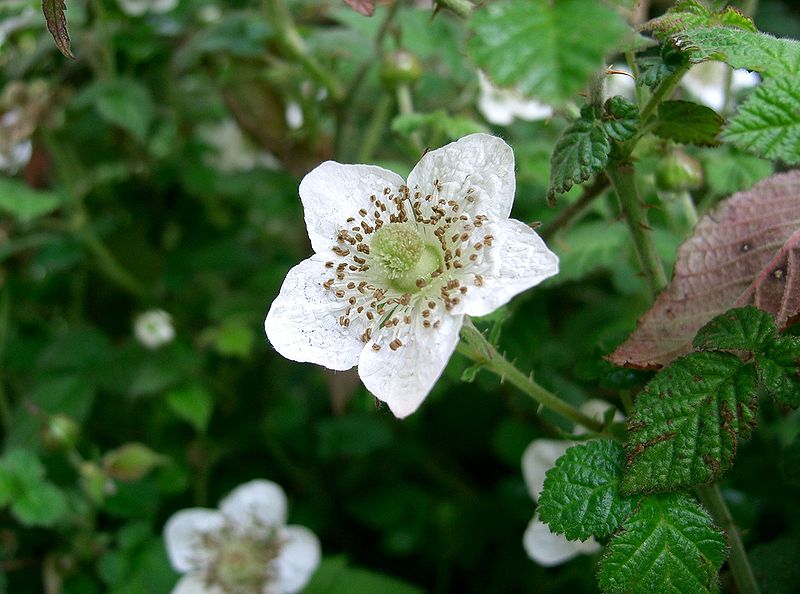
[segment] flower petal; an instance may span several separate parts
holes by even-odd
[[[312,247],[316,253],[327,251],[333,246],[337,232],[351,226],[345,221],[352,216],[357,216],[359,209],[370,209],[370,195],[380,195],[386,187],[395,189],[406,183],[399,175],[380,167],[364,165],[347,165],[327,160],[306,175],[299,186],[299,192],[304,208],[305,221]]]
[[[206,585],[205,581],[201,575],[197,573],[191,573],[182,577],[170,593],[173,594],[225,594],[217,585]]]
[[[338,322],[339,312],[343,307],[331,292],[324,289],[323,283],[333,275],[325,267],[325,254],[317,254],[292,268],[288,273],[279,294],[272,304],[265,320],[265,329],[268,339],[276,350],[286,358],[300,362],[312,362],[334,370],[346,370],[352,368],[358,361],[363,345],[357,335],[364,331],[357,323],[345,329]]]
[[[285,494],[282,488],[272,481],[258,479],[243,484],[237,487],[220,502],[220,510],[224,516],[231,519],[240,526],[248,527],[257,522],[265,526],[282,526],[286,523],[287,509],[287,502]]]
[[[523,545],[529,557],[538,564],[547,567],[557,566],[581,554],[589,554],[599,551],[601,547],[592,537],[583,542],[567,540],[565,536],[552,533],[546,525],[538,519],[538,513],[530,522],[523,536]]]
[[[463,316],[444,315],[440,318],[438,327],[422,328],[421,316],[415,316],[414,328],[399,336],[403,344],[395,351],[389,347],[391,329],[383,328],[363,350],[358,365],[358,373],[367,389],[379,399],[385,402],[396,417],[403,418],[414,412],[426,397],[443,371],[458,342]],[[377,342],[381,347],[378,352],[372,348]]]
[[[310,578],[319,565],[321,558],[321,550],[318,538],[312,531],[302,526],[292,525],[286,527],[283,532],[284,542],[279,555],[275,561],[280,585],[280,591],[286,594],[291,594],[300,590],[307,584]]]
[[[532,498],[537,502],[545,480],[545,473],[554,466],[557,459],[563,455],[565,451],[575,443],[568,440],[537,439],[532,441],[523,453],[522,462],[522,473],[529,492]]]
[[[514,157],[511,147],[498,137],[486,134],[472,134],[438,149],[425,154],[409,175],[408,185],[412,190],[418,186],[422,193],[435,193],[434,181],[438,180],[441,190],[439,194],[446,199],[462,200],[470,188],[475,189],[472,195],[475,199],[472,208],[475,213],[485,215],[491,220],[501,220],[507,218],[511,210],[515,191]]]
[[[558,256],[548,249],[543,240],[530,227],[512,218],[486,225],[486,232],[494,237],[493,244],[487,252],[488,256],[480,265],[467,269],[466,273],[481,274],[483,281],[481,286],[472,286],[473,282],[468,282],[469,290],[463,297],[461,303],[452,311],[477,316],[486,315],[506,303],[515,295],[558,273]]]
[[[208,553],[201,545],[201,538],[204,533],[217,532],[224,524],[224,516],[219,511],[203,508],[189,508],[177,512],[170,517],[164,526],[164,536],[168,557],[173,568],[179,572],[186,572],[203,568],[209,557]]]

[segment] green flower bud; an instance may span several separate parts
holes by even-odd
[[[406,50],[401,49],[387,55],[382,62],[380,72],[380,77],[383,83],[389,88],[393,89],[405,84],[410,84],[415,82],[422,76],[422,66],[419,60],[413,54]]]
[[[699,188],[703,183],[703,171],[699,162],[682,151],[676,150],[662,159],[656,166],[655,175],[656,187],[660,190],[670,192],[681,192]]]
[[[103,458],[103,467],[109,477],[128,482],[138,480],[142,478],[157,466],[166,462],[166,458],[140,443],[128,443],[114,450],[107,452]]]
[[[62,414],[57,414],[47,417],[42,425],[40,434],[43,444],[49,449],[54,451],[71,449],[75,447],[78,441],[80,434],[80,427],[73,419],[66,415]]]

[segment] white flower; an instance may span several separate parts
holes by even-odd
[[[515,190],[513,150],[501,139],[485,134],[473,134],[423,156],[405,181],[393,172],[375,166],[323,163],[304,177],[299,190],[314,255],[290,270],[265,322],[266,334],[277,351],[291,360],[317,363],[334,370],[346,370],[356,365],[364,385],[400,418],[414,413],[439,377],[457,344],[464,315],[484,316],[558,271],[558,259],[530,227],[509,217]]]
[[[0,151],[0,171],[13,175],[15,174],[30,161],[32,154],[32,145],[31,140],[27,139],[13,145],[8,151]]]
[[[570,541],[564,535],[552,533],[547,525],[540,520],[536,511],[523,536],[523,545],[529,557],[537,563],[546,567],[559,565],[581,554],[591,554],[600,550],[600,546],[593,537],[583,541]],[[537,502],[543,487],[546,473],[565,452],[578,442],[568,440],[536,439],[526,448],[522,458],[522,474],[531,497]],[[602,420],[611,405],[606,401],[590,399],[581,406],[580,410],[593,418]],[[614,420],[619,421],[624,419],[620,412],[615,410]]]
[[[232,119],[228,118],[214,123],[208,123],[198,126],[197,134],[201,141],[212,149],[210,153],[204,156],[204,163],[224,173],[229,173],[249,171],[257,167],[262,167],[268,169],[275,169],[279,167],[277,159],[269,153],[261,150],[243,134],[237,123]]]
[[[726,77],[731,70],[730,66],[723,62],[708,61],[692,66],[681,81],[682,86],[703,104],[717,111],[723,110],[725,101],[725,91]],[[744,69],[737,69],[732,72],[730,91],[732,93],[754,87],[761,81],[759,75]]]
[[[27,137],[32,131],[28,129],[20,134],[20,130],[26,130],[26,125],[23,121],[23,109],[15,108],[4,113],[0,119],[0,170],[9,174],[14,175],[31,160],[33,146],[31,140]]]
[[[134,334],[138,341],[144,346],[150,349],[155,349],[172,341],[175,336],[175,332],[172,322],[171,316],[165,311],[158,309],[153,309],[145,312],[137,316],[134,321]]]
[[[161,14],[169,12],[175,9],[179,0],[117,0],[119,6],[122,11],[129,16],[139,17],[147,13]]]
[[[299,103],[291,101],[286,104],[285,111],[285,117],[287,125],[291,130],[296,130],[302,127],[304,121],[304,117],[302,109]]]
[[[482,71],[478,71],[479,76],[480,92],[478,100],[478,109],[490,123],[503,126],[511,124],[515,117],[527,121],[534,121],[546,119],[552,116],[553,110],[551,106],[533,100],[527,99],[518,91],[513,89],[502,89],[495,86]]]
[[[280,486],[268,480],[254,480],[238,487],[220,502],[219,511],[202,508],[192,508],[179,511],[169,518],[163,531],[169,560],[176,571],[186,574],[172,590],[172,594],[290,594],[301,590],[307,583],[319,564],[321,556],[319,541],[314,533],[302,526],[286,525],[287,507],[286,497]]]

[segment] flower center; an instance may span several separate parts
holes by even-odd
[[[439,246],[426,243],[414,224],[410,223],[390,223],[376,230],[370,244],[370,254],[380,265],[387,277],[389,286],[403,292],[416,292],[420,289],[417,284],[418,279],[425,279],[444,262]]]

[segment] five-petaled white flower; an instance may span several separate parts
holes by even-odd
[[[175,336],[175,331],[170,314],[160,309],[153,309],[142,313],[137,316],[134,321],[134,335],[141,344],[147,348],[152,349],[158,348],[172,341]]]
[[[405,181],[395,173],[378,167],[325,162],[309,173],[299,186],[314,255],[290,270],[265,320],[267,336],[278,352],[291,360],[317,363],[334,370],[346,370],[356,365],[364,385],[400,418],[415,412],[442,372],[458,342],[464,315],[484,316],[509,301],[514,296],[558,272],[558,259],[528,225],[509,218],[515,190],[513,151],[502,139],[484,134],[473,134],[423,156]]]
[[[268,480],[253,480],[238,487],[220,502],[219,511],[202,508],[192,508],[179,511],[169,518],[163,531],[168,555],[174,569],[185,574],[174,588],[171,594],[290,594],[301,590],[307,583],[319,564],[321,556],[319,541],[314,533],[302,526],[286,525],[287,506],[286,497],[280,486]]]

